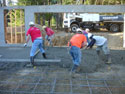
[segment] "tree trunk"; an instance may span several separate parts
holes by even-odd
[[[42,24],[45,25],[45,14],[43,14],[43,19]]]
[[[3,0],[3,6],[6,6],[6,0]]]
[[[42,20],[42,24],[45,25],[45,14],[43,12],[42,17],[43,15]],[[43,4],[44,6],[46,2],[43,2]]]
[[[95,5],[97,5],[97,1],[99,0],[95,0]]]
[[[104,1],[106,0],[102,0],[102,5],[104,5]]]
[[[37,16],[37,23],[40,24],[41,24],[40,17],[40,13],[38,13]]]
[[[61,12],[59,15],[59,27],[63,28],[62,27],[63,17],[63,14]]]
[[[82,4],[84,4],[85,0],[82,0]]]
[[[49,19],[48,21],[48,25],[50,28],[51,20],[52,19]]]
[[[59,25],[58,20],[58,14],[53,15],[55,16],[56,23],[56,27],[58,30],[58,23]]]

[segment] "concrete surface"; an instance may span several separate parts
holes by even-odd
[[[68,52],[67,47],[51,47],[53,48],[48,48],[45,50],[47,55],[47,60],[44,62],[44,60],[41,53],[38,53],[38,54],[35,59],[39,61],[38,63],[37,61],[36,64],[41,65],[44,64],[43,65],[47,64],[45,65],[51,64],[49,65],[53,64],[57,64],[58,66],[65,67],[69,68],[72,67],[72,60],[70,54]],[[83,72],[94,72],[108,65],[105,64],[106,61],[106,58],[102,52],[101,55],[101,60],[97,55],[95,49],[95,48],[87,50],[82,50],[82,61],[80,66]],[[0,47],[0,62],[2,62],[2,60],[10,60],[10,61],[15,59],[15,63],[17,59],[17,62],[21,63],[21,59],[23,64],[23,62],[28,61],[29,57],[30,50],[30,47],[22,48],[24,47]],[[125,55],[124,49],[120,48],[122,49],[111,49],[111,53],[112,63],[115,64],[124,64],[125,60],[125,56],[124,53]],[[49,63],[49,60],[55,60],[60,61],[61,59],[61,62],[56,62],[56,61],[52,63]],[[47,62],[48,59],[48,63],[46,63],[45,62]],[[40,60],[41,62],[41,64],[40,62]],[[42,62],[43,61],[43,63]]]

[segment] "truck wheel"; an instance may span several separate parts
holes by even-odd
[[[110,31],[114,32],[118,32],[119,30],[119,25],[115,24],[112,24],[110,27]]]
[[[123,24],[121,24],[120,27],[120,32],[123,32]]]
[[[72,24],[71,27],[71,32],[75,33],[77,28],[78,28],[80,27],[76,24]]]

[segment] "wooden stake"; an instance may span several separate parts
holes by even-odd
[[[11,43],[13,43],[13,33],[12,30],[13,32],[12,26],[13,28],[12,23],[12,11],[10,11],[10,19],[11,31]]]
[[[17,18],[16,15],[16,9],[15,11],[15,43],[17,43],[17,34],[16,23]]]
[[[22,25],[23,27],[22,23],[22,19],[23,21],[22,16],[22,10],[20,10],[20,18],[21,30],[21,43],[23,43],[23,32]]]
[[[5,9],[4,14],[4,24],[5,36],[5,40],[7,43],[7,11]]]

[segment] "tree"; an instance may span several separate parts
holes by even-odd
[[[65,5],[72,4],[76,4],[76,1],[78,0],[18,0],[18,5],[22,5],[26,6],[31,5],[49,5],[58,4]],[[63,14],[62,16],[62,14],[58,14],[57,12],[57,14],[49,13],[39,14],[39,13],[35,15],[36,19],[36,22],[39,24],[45,25],[45,20],[46,22],[47,20],[49,27],[51,22],[52,16],[56,21],[57,25],[56,25],[57,27],[62,25]],[[94,5],[94,4],[97,5],[112,5],[121,4],[125,4],[125,0],[80,0],[80,2],[83,2],[79,4]],[[10,2],[12,1],[10,0],[9,0]],[[17,14],[18,16],[18,13]]]

